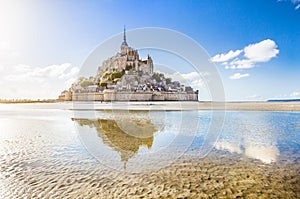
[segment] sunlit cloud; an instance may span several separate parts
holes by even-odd
[[[273,40],[267,39],[260,42],[253,44],[251,44],[244,48],[244,56],[249,60],[253,62],[266,62],[270,60],[272,58],[276,57],[276,56],[279,52],[279,51],[276,44]]]
[[[1,74],[0,75],[3,84],[7,85],[1,89],[0,94],[0,98],[56,98],[59,93],[63,90],[69,88],[71,84],[76,81],[79,70],[79,68],[71,65],[70,63],[63,63],[65,64],[51,65],[43,67],[38,67],[26,65],[22,65],[22,64],[11,67],[4,69],[5,73]]]
[[[224,54],[218,54],[211,58],[211,61],[214,62],[225,62],[230,60],[236,57],[242,52],[244,51],[240,50],[235,50],[237,51],[230,50],[230,51]]]
[[[166,76],[170,78],[172,78],[173,81],[178,81],[182,83],[190,86],[194,89],[198,90],[205,87],[204,78],[210,75],[208,72],[203,72],[197,73],[199,72],[181,73],[177,72],[172,74],[167,74]],[[208,81],[207,79],[206,81]]]
[[[258,63],[263,62],[267,62],[273,58],[276,57],[279,52],[279,51],[276,44],[273,40],[269,39],[267,39],[257,43],[251,44],[243,48],[243,50],[234,50],[236,51],[230,50],[228,53],[224,54],[218,54],[212,57],[210,61],[215,62],[221,63],[226,69],[249,69],[255,67]]]
[[[229,77],[230,79],[235,80],[250,76],[248,73],[244,74],[239,73],[235,73],[235,74]]]

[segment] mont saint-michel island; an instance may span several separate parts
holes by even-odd
[[[194,91],[191,86],[185,85],[178,81],[172,81],[172,79],[165,76],[165,74],[154,71],[154,65],[151,57],[149,54],[146,59],[141,59],[137,50],[129,46],[126,40],[126,31],[124,27],[123,40],[120,47],[120,51],[113,56],[105,60],[98,68],[96,75],[88,78],[84,77],[80,77],[68,90],[64,90],[59,97],[59,100],[64,101],[146,101],[198,101],[199,90]]]

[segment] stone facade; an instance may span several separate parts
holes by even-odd
[[[124,31],[123,41],[120,48],[120,52],[106,60],[102,63],[102,66],[98,67],[97,76],[98,80],[103,80],[102,75],[104,73],[121,72],[129,69],[133,69],[138,72],[140,71],[141,72],[149,74],[153,74],[153,61],[149,54],[147,58],[143,60],[139,58],[139,54],[138,51],[128,46],[126,39],[126,37],[125,28]]]
[[[58,100],[61,101],[71,101],[72,99],[72,92],[70,91],[64,90],[61,94],[60,96],[59,94]]]

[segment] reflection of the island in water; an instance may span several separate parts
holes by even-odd
[[[171,164],[186,151],[193,141],[198,129],[200,120],[198,116],[198,111],[160,111],[130,110],[126,111],[120,110],[115,110],[111,111],[101,111],[93,112],[81,111],[77,113],[75,119],[79,137],[82,142],[90,154],[100,162],[101,164],[121,171],[126,165],[126,172],[131,173],[146,172],[155,170]],[[205,114],[204,118],[210,117],[206,115]],[[205,118],[203,122],[208,121]]]
[[[153,136],[157,129],[149,118],[123,117],[118,117],[111,119],[72,119],[75,121],[81,126],[88,126],[96,129],[98,135],[101,139],[104,144],[108,146],[113,150],[119,153],[121,160],[124,164],[124,168],[126,171],[126,164],[128,160],[136,155],[141,147],[144,147],[150,149],[153,143]],[[133,114],[131,111],[131,115]]]
[[[108,145],[116,151],[120,152],[121,156],[121,160],[124,162],[129,161],[127,160],[135,155],[139,150],[140,146],[144,146],[150,149],[153,143],[153,135],[155,131],[155,127],[149,121],[146,123],[137,120],[137,126],[144,125],[148,125],[143,127],[144,131],[140,128],[136,129],[136,131],[129,133],[141,133],[141,137],[133,136],[122,130],[119,126],[117,122],[113,120],[101,119],[97,120],[79,119],[75,119],[81,126],[86,125],[95,127],[98,133],[98,136],[102,139],[104,143]]]

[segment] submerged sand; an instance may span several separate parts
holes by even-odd
[[[48,167],[21,167],[20,163],[16,163],[9,168],[1,168],[1,173],[6,174],[7,189],[5,193],[2,193],[2,197],[6,198],[106,198],[299,198],[300,194],[300,165],[287,163],[281,164],[264,164],[260,162],[238,157],[224,152],[224,154],[216,156],[212,153],[204,159],[198,159],[187,157],[183,157],[177,161],[177,163],[161,169],[155,172],[146,173],[126,174],[116,171],[100,168],[95,165],[82,162],[82,166],[71,165],[57,166],[53,165]],[[4,171],[11,170],[15,170],[11,176]],[[9,178],[15,177],[14,182],[9,183]]]

